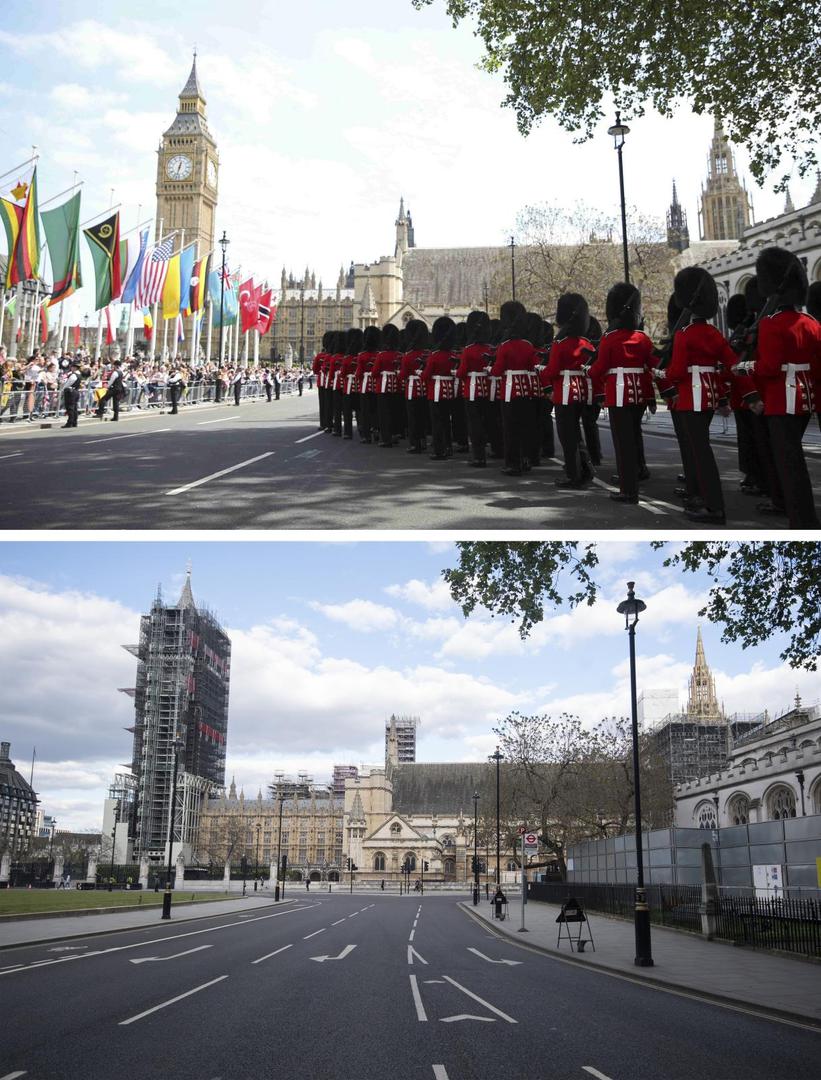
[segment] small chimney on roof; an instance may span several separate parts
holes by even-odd
[[[0,761],[10,761],[10,742],[5,742],[0,743]]]

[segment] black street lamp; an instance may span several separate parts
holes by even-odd
[[[516,289],[515,266],[515,238],[511,236],[509,245],[511,252],[511,273],[512,299],[516,300]]]
[[[646,608],[646,604],[634,595],[634,582],[627,582],[628,598],[617,606],[617,612],[625,616],[625,626],[629,636],[633,764],[637,879],[634,910],[636,953],[634,962],[636,966],[653,966],[650,931],[650,916],[644,884],[643,863],[639,757],[635,646],[635,628],[640,615]]]
[[[257,822],[255,827],[256,829],[256,846],[255,869],[254,891],[257,891],[259,875],[259,851],[260,845],[261,823]]]
[[[218,242],[222,252],[221,288],[220,297],[220,345],[219,366],[221,367],[224,362],[224,341],[225,337],[224,314],[224,298],[226,274],[226,254],[229,243],[225,229],[222,236]]]
[[[305,282],[304,279],[300,282],[300,348],[299,357],[300,367],[304,366],[305,354],[304,340],[305,336],[305,319],[304,315],[305,293]]]
[[[277,882],[275,888],[275,902],[279,902],[281,894],[284,895],[284,878],[282,890],[280,886],[281,860],[282,822],[284,796],[280,790],[279,795],[279,815],[277,853]]]
[[[179,760],[179,752],[183,745],[179,738],[175,738],[172,744],[173,756],[172,790],[171,795],[168,835],[168,856],[166,884],[163,899],[161,919],[166,920],[171,918],[172,890],[171,880],[173,860],[174,818],[176,803],[176,795]]]
[[[803,769],[797,769],[795,773],[800,789],[800,794],[801,810],[802,816],[806,816],[805,799],[805,775]]]
[[[52,862],[53,852],[53,847],[54,839],[56,828],[56,819],[52,818],[51,823],[51,829],[49,849],[49,861]]]
[[[616,114],[616,124],[608,128],[608,134],[614,138],[614,144],[618,158],[622,229],[622,236],[624,271],[624,279],[626,283],[630,283],[629,271],[626,213],[622,151],[625,141],[625,137],[630,131],[629,127],[621,123],[619,110]]]
[[[108,891],[113,891],[114,869],[115,845],[116,835],[116,811],[115,813],[115,820],[112,829],[112,836],[110,868],[108,888]]]
[[[477,906],[479,902],[479,874],[478,851],[478,803],[480,796],[478,791],[474,791],[473,797],[474,805],[474,843],[473,866],[474,873],[473,896],[473,905]]]
[[[490,761],[495,761],[496,767],[496,859],[495,882],[498,888],[500,881],[500,762],[504,759],[497,745],[494,755],[490,755]]]

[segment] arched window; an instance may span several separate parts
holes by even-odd
[[[374,855],[373,864],[373,870],[380,872],[384,872],[386,868],[386,860],[384,852],[378,852]]]
[[[444,835],[441,839],[442,847],[451,847],[455,846],[455,842],[453,837],[449,835]]]
[[[768,817],[774,820],[796,817],[796,800],[794,791],[786,785],[780,785],[772,789],[767,799]]]
[[[507,862],[507,872],[514,872],[519,869],[518,865],[515,860],[509,859]]]
[[[392,836],[399,836],[401,833],[401,826],[398,822],[394,822],[390,827],[390,831]]]
[[[810,789],[810,799],[811,813],[816,814],[821,814],[821,775]]]
[[[699,829],[710,830],[717,828],[716,808],[712,802],[702,802],[696,809],[695,816],[697,825]]]
[[[749,798],[743,794],[735,794],[729,802],[727,810],[730,823],[734,825],[743,825],[748,823],[749,819]]]
[[[412,872],[416,871],[417,865],[416,855],[412,852],[407,852],[402,861],[402,869]]]

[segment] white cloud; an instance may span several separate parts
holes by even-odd
[[[377,604],[369,600],[356,599],[340,604],[324,604],[314,601],[309,605],[333,621],[342,623],[350,628],[359,632],[368,633],[392,629],[401,620],[398,612],[393,608]]]
[[[402,584],[394,584],[386,586],[383,591],[388,595],[422,607],[430,611],[446,611],[452,609],[455,605],[450,593],[450,589],[444,579],[440,578],[430,582],[425,582],[418,579],[412,579]]]

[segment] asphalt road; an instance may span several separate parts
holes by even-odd
[[[0,1080],[142,1080],[149,1075],[171,1080],[231,1080],[248,1077],[323,1080],[587,1080],[800,1080],[816,1076],[821,1035],[804,1027],[766,1020],[575,967],[495,937],[458,908],[454,898],[310,894],[292,904],[206,920],[4,951],[0,956]]]
[[[316,392],[271,403],[256,402],[185,409],[178,414],[124,413],[117,425],[92,419],[74,430],[43,429],[31,424],[0,425],[0,529],[213,529],[454,530],[585,529],[700,530],[683,516],[673,492],[680,466],[676,443],[660,422],[645,427],[645,442],[651,474],[638,507],[611,503],[613,456],[608,428],[602,425],[603,462],[594,485],[583,492],[559,491],[552,482],[564,474],[560,461],[552,460],[520,479],[503,476],[496,461],[483,470],[469,468],[464,454],[441,463],[406,454],[404,445],[388,450],[318,432]],[[716,453],[725,482],[728,522],[731,528],[782,531],[786,519],[757,516],[753,500],[738,491],[737,455],[733,445],[716,444]],[[814,449],[810,456],[813,479],[821,492],[821,457]]]

